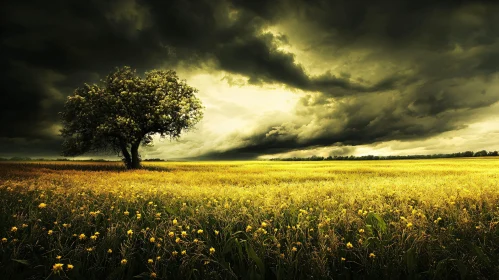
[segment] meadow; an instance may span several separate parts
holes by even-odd
[[[45,162],[0,162],[0,272],[5,279],[290,279],[498,279],[499,272],[499,158],[474,158],[469,159],[403,160],[396,161],[248,162],[180,162],[144,163],[143,170],[125,171],[119,163]]]

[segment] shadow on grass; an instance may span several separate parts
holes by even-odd
[[[104,172],[102,171],[113,172],[122,172],[135,171],[126,169],[121,162],[80,162],[76,163],[72,162],[67,163],[51,162],[4,162],[0,164],[0,168],[3,166],[9,168],[14,168],[18,170],[35,169],[47,169],[56,171],[59,170],[64,171],[68,170],[79,171]],[[171,171],[168,167],[152,166],[142,166],[139,170],[153,171],[160,172],[167,172]]]

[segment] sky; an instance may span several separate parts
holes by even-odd
[[[60,157],[62,140],[58,133],[61,127],[59,114],[68,95],[84,83],[97,83],[117,66],[130,65],[140,73],[152,69],[174,69],[183,80],[200,91],[196,94],[205,105],[204,119],[177,141],[156,139],[153,147],[141,148],[142,158],[239,159],[265,159],[277,157],[347,155],[395,155],[449,153],[470,150],[499,150],[499,3],[491,1],[422,0],[418,1],[286,0],[265,1],[191,0],[149,1],[130,0],[89,1],[4,1],[1,5],[1,33],[0,62],[3,70],[0,79],[0,156]]]

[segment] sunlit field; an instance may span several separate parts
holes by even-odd
[[[120,163],[49,162],[28,163],[0,163],[0,269],[3,279],[149,279],[363,279],[498,279],[499,270],[499,158],[479,159],[375,161],[270,162],[212,162],[144,163],[144,170],[125,171]]]

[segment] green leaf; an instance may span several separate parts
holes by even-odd
[[[262,260],[257,255],[253,248],[247,243],[246,244],[246,250],[248,254],[249,257],[255,262],[263,277],[261,278],[266,278],[264,277],[265,271],[265,266]]]
[[[386,233],[387,229],[387,227],[386,223],[383,218],[379,215],[371,212],[371,213],[368,214],[366,218],[366,223],[374,228],[379,232],[377,233],[382,233],[382,234]]]
[[[414,247],[413,247],[406,251],[406,264],[409,272],[412,273],[416,271],[417,267],[417,262],[415,254],[416,254],[416,251]]]
[[[30,264],[31,263],[27,260],[13,259],[11,260],[17,262],[18,262],[18,263],[29,266]]]

